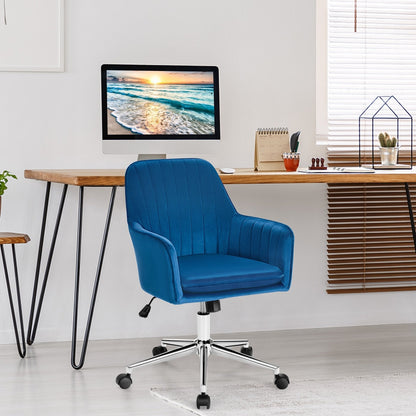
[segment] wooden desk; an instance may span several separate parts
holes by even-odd
[[[257,172],[252,169],[236,169],[235,174],[224,174],[219,172],[219,176],[224,184],[252,184],[283,183],[393,183],[408,183],[416,182],[416,169],[410,170],[380,170],[373,173],[311,173],[289,172]],[[25,170],[25,178],[57,183],[79,186],[124,186],[124,176],[125,170],[115,169],[67,169],[61,170],[51,169],[43,170]]]
[[[78,230],[73,321],[71,364],[75,369],[80,369],[84,364],[90,329],[101,271],[116,190],[120,186],[124,186],[124,178],[125,170],[110,169],[106,170],[86,169],[43,169],[39,170],[25,170],[24,178],[39,180],[46,182],[46,190],[37,261],[27,337],[27,342],[30,346],[34,341],[53,254],[68,185],[79,186]],[[80,268],[83,203],[84,187],[108,187],[112,188],[97,269],[80,359],[78,365],[76,361],[76,348]],[[416,250],[416,234],[408,183],[416,181],[416,170],[377,171],[373,173],[361,174],[343,173],[311,173],[289,172],[256,172],[251,169],[237,169],[234,174],[220,174],[220,178],[224,184],[318,183],[334,184],[347,183],[404,183],[405,187],[414,241]],[[41,262],[51,183],[56,183],[64,185],[43,280],[38,302],[37,295]]]

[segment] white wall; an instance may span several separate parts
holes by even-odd
[[[287,126],[290,131],[302,130],[300,149],[305,166],[313,155],[321,155],[325,149],[315,147],[315,8],[312,0],[212,0],[208,2],[199,0],[149,1],[72,0],[65,3],[65,49],[66,69],[64,73],[0,73],[0,134],[1,140],[0,169],[8,169],[19,175],[19,180],[12,183],[3,200],[0,230],[29,233],[33,242],[18,248],[26,322],[31,297],[44,193],[44,183],[23,179],[23,170],[31,168],[124,168],[135,158],[128,156],[102,155],[100,139],[100,91],[99,68],[102,63],[126,63],[219,65],[220,71],[223,151],[210,159],[218,166],[248,167],[253,165],[254,131],[259,126]],[[416,309],[415,294],[409,293],[350,295],[327,295],[325,291],[326,267],[326,194],[324,185],[236,185],[226,187],[240,212],[287,222],[294,230],[296,237],[293,284],[290,292],[226,300],[222,302],[223,313],[213,315],[213,331],[220,332],[353,325],[415,321]],[[117,196],[91,336],[95,338],[108,338],[189,334],[194,332],[196,305],[172,306],[156,300],[148,320],[139,319],[136,312],[150,299],[139,287],[134,257],[125,222],[123,189]],[[70,187],[37,337],[38,341],[69,340],[71,332],[77,205],[77,189]],[[86,189],[82,278],[81,317],[85,316],[99,249],[109,189]],[[0,281],[0,343],[13,342],[11,323],[4,286]],[[56,211],[61,186],[54,186],[52,192],[52,211]]]

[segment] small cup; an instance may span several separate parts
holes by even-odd
[[[282,155],[286,171],[295,171],[298,169],[300,158],[300,153],[296,152],[286,152],[282,154]]]

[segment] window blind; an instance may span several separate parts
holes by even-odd
[[[358,162],[358,117],[376,96],[395,96],[411,115],[415,115],[416,103],[416,2],[412,0],[357,0],[356,31],[354,31],[355,11],[353,0],[328,0],[328,165],[333,166],[356,166]],[[416,258],[404,185],[367,185],[328,185],[328,225],[327,229],[328,243],[328,293],[337,293],[396,290],[416,290]],[[400,163],[410,163],[410,130],[405,128],[401,136]],[[362,150],[362,163],[371,160],[370,148]],[[411,200],[416,203],[416,187],[410,186]],[[385,128],[379,125],[380,131]],[[391,127],[386,123],[386,129]]]

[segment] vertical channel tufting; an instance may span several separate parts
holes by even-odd
[[[215,197],[215,193],[213,190],[213,185],[211,181],[208,185],[209,188],[208,197],[211,201],[212,199],[214,217],[212,220],[215,230],[213,233],[213,240],[210,244],[210,250],[216,253],[223,253],[220,247],[220,243],[222,239],[221,233],[224,233],[225,228],[229,229],[229,227],[224,227],[219,224],[220,219],[216,213],[220,211],[219,207],[217,203],[217,199]]]
[[[195,204],[195,210],[193,210],[192,215],[197,228],[191,237],[194,239],[193,252],[189,254],[205,254],[205,211],[206,207],[204,206],[202,197],[201,180],[201,173],[198,169],[198,165],[191,160],[190,165],[192,176],[190,183],[191,185],[191,194],[196,196],[192,199]]]
[[[206,186],[205,181],[206,177],[203,172],[198,165],[195,164],[196,176],[198,181],[199,197],[200,197],[199,202],[199,209],[202,214],[201,216],[202,220],[201,227],[201,237],[202,253],[205,254],[209,253],[208,246],[208,229],[209,223],[208,212],[211,207],[209,207],[204,198],[207,194],[208,190]]]
[[[192,191],[189,189],[193,174],[188,166],[186,159],[182,161],[178,162],[178,174],[174,175],[180,186],[179,186],[181,193],[180,200],[178,199],[177,203],[181,208],[181,214],[178,219],[179,224],[178,225],[182,240],[186,241],[186,244],[182,246],[181,250],[180,250],[177,255],[192,254],[194,241],[193,238],[194,233],[197,229],[193,223],[193,212],[194,208],[190,202],[192,197]]]
[[[211,253],[216,253],[216,247],[213,243],[216,238],[216,223],[215,218],[216,216],[214,198],[211,192],[212,179],[209,173],[204,171],[201,166],[196,166],[198,173],[199,187],[201,191],[200,194],[200,202],[201,206],[200,208],[202,213],[203,237],[204,254]]]
[[[169,197],[167,189],[166,176],[164,171],[160,169],[160,162],[158,161],[155,163],[158,165],[156,169],[152,171],[152,178],[153,194],[157,201],[160,197],[160,202],[156,201],[156,204],[158,208],[158,221],[160,225],[160,230],[169,240],[171,239],[170,220],[167,214],[168,210],[168,205]]]
[[[209,163],[199,159],[172,159],[160,161],[143,161],[134,163],[126,175],[126,187],[136,187],[135,192],[126,192],[127,213],[129,222],[137,222],[149,231],[162,235],[172,242],[179,256],[195,254],[211,254],[228,252],[231,218],[237,213],[214,168]]]
[[[171,203],[175,208],[175,206],[181,211],[179,216],[186,218],[186,213],[184,209],[180,203],[179,205],[179,199],[181,186],[178,183],[177,179],[175,175],[171,175],[172,187],[175,198]],[[177,219],[173,218],[174,223],[172,226],[173,229],[178,229],[182,228],[182,230],[179,234],[176,242],[177,252],[182,252],[184,249],[184,237],[186,228],[186,223],[185,221],[182,227],[177,223]]]
[[[291,233],[290,229],[282,224],[276,222],[268,221],[259,218],[237,215],[233,217],[229,240],[231,241],[228,254],[255,259],[270,264],[280,265],[282,261],[282,254],[287,252],[281,249],[286,237],[286,233]],[[274,247],[281,247],[278,249],[271,249]],[[283,232],[276,232],[281,229]]]
[[[156,176],[160,174],[160,176],[155,183],[157,187],[155,190],[155,195],[157,199],[159,192],[157,188],[161,188],[160,193],[160,204],[161,206],[160,215],[162,215],[162,219],[160,221],[162,225],[161,232],[162,234],[176,245],[177,245],[177,239],[173,240],[174,237],[176,237],[172,231],[174,230],[174,225],[172,224],[173,216],[169,215],[171,199],[175,197],[175,193],[172,190],[171,177],[168,170],[163,169],[159,161],[157,161],[157,169],[154,174]]]
[[[163,229],[161,221],[162,216],[160,211],[163,205],[159,203],[156,198],[156,191],[159,196],[163,198],[163,189],[156,190],[156,183],[158,182],[158,178],[155,178],[155,174],[154,170],[150,170],[149,167],[145,167],[145,171],[148,175],[148,183],[144,184],[148,189],[146,193],[145,198],[149,198],[151,202],[150,221],[149,225],[153,225],[154,232],[159,233]]]
[[[193,242],[192,239],[193,232],[192,221],[192,207],[188,202],[187,204],[183,204],[184,208],[184,212],[185,224],[182,231],[183,235],[183,239],[186,243],[182,248],[179,255],[182,255],[182,253],[192,253]],[[186,163],[182,161],[182,168],[183,170],[182,174],[185,174],[185,180],[183,184],[184,196],[184,200],[189,201],[191,197],[189,190],[189,185],[188,176],[186,176]]]

